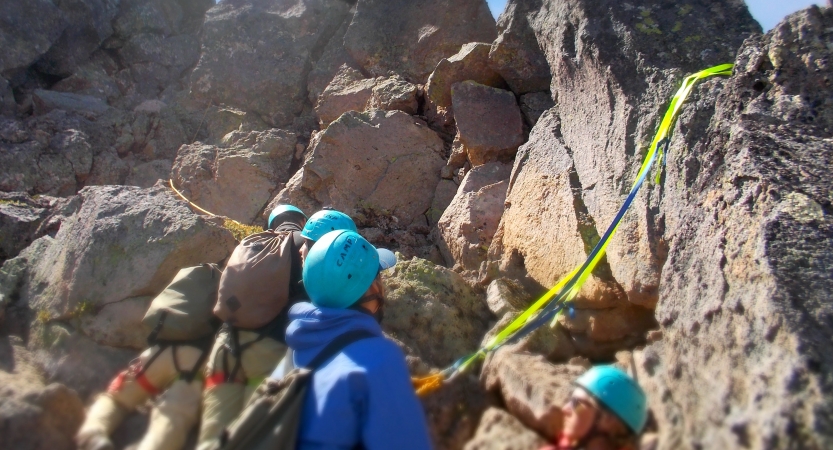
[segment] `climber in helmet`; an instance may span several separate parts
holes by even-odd
[[[635,450],[638,446],[638,439],[644,428],[647,418],[646,396],[635,380],[623,371],[613,366],[598,366],[590,369],[576,380],[576,387],[567,403],[562,407],[563,419],[563,428],[555,445],[546,447],[542,450],[586,449],[591,450]]]
[[[292,205],[286,204],[280,204],[273,209],[268,218],[267,225],[267,229],[278,230],[279,228],[293,225],[296,227],[304,227],[307,221],[307,216],[298,208]]]
[[[343,213],[329,209],[320,211],[307,218],[300,209],[291,205],[278,205],[270,215],[266,225],[272,230],[291,232],[293,251],[289,280],[289,294],[287,306],[270,322],[258,329],[248,329],[226,324],[218,331],[206,365],[205,388],[202,395],[203,407],[197,449],[214,448],[224,429],[234,421],[241,412],[248,399],[262,380],[270,374],[286,353],[285,332],[288,321],[288,310],[291,305],[307,298],[302,279],[302,269],[307,251],[316,241],[328,231],[344,229],[356,232],[356,225],[350,217]]]
[[[286,336],[287,345],[294,351],[294,364],[298,367],[306,367],[329,346],[347,336],[363,334],[364,339],[352,341],[318,367],[314,374],[305,397],[301,415],[297,448],[302,450],[348,448],[387,449],[429,449],[430,441],[424,413],[412,386],[403,353],[395,343],[384,337],[380,326],[385,306],[385,296],[379,272],[391,263],[389,251],[380,252],[356,232],[342,230],[328,232],[311,247],[305,261],[303,278],[310,301],[296,304],[289,309],[290,322]]]

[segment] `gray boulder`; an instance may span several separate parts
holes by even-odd
[[[417,356],[434,367],[445,367],[460,357],[476,351],[481,338],[485,332],[490,314],[480,294],[467,285],[461,276],[448,269],[418,258],[398,262],[394,269],[382,273],[386,291],[386,306],[383,330],[405,344],[410,350],[409,354]]]
[[[356,11],[343,39],[345,49],[365,71],[374,76],[387,76],[390,71],[398,73],[411,82],[424,83],[439,61],[457,53],[462,45],[472,42],[492,42],[496,36],[495,23],[486,3],[481,0],[430,0],[416,3],[408,0],[358,0]]]
[[[109,304],[144,295],[155,295],[169,282],[180,268],[204,262],[219,261],[231,253],[235,241],[227,230],[193,213],[165,187],[159,186],[148,189],[119,186],[103,186],[84,188],[72,202],[73,212],[66,214],[55,237],[42,237],[18,257],[26,260],[26,269],[18,300],[33,310],[41,312],[41,317],[70,319],[80,312],[94,311]],[[132,318],[136,324],[141,319],[140,315]]]
[[[222,2],[207,12],[202,34],[202,56],[191,75],[190,88],[193,95],[205,102],[222,103],[257,113],[271,126],[284,126],[292,124],[294,117],[301,113],[306,97],[307,76],[310,71],[314,53],[321,52],[329,39],[347,17],[348,5],[340,0],[305,0],[301,2],[252,0],[247,2]]]
[[[393,221],[402,228],[424,219],[423,214],[431,207],[433,194],[440,179],[440,172],[443,165],[443,144],[440,138],[420,120],[400,111],[383,111],[375,110],[366,113],[350,112],[342,115],[325,130],[315,135],[310,145],[303,167],[295,173],[284,188],[266,209],[272,208],[277,202],[291,203],[307,211],[315,211],[328,205],[353,216],[377,217],[383,221]]]
[[[33,94],[34,108],[35,115],[40,115],[45,114],[55,109],[99,115],[108,111],[109,107],[106,102],[97,97],[85,95],[45,90],[35,90]]]
[[[101,43],[113,34],[112,22],[118,11],[119,2],[110,0],[60,0],[55,3],[62,12],[67,25],[60,37],[45,54],[41,57],[36,66],[39,71],[51,75],[63,77],[71,75],[76,67],[84,63],[94,51],[98,49]]]
[[[536,92],[524,94],[520,96],[519,105],[527,124],[530,128],[534,126],[543,113],[555,105],[548,91],[546,92]]]
[[[831,58],[831,50],[823,44],[833,24],[833,9],[813,7],[789,16],[766,35],[746,40],[735,61],[735,76],[706,84],[681,118],[670,151],[665,184],[671,186],[660,207],[664,210],[669,251],[660,285],[657,315],[663,338],[647,347],[638,361],[658,423],[661,449],[701,446],[705,448],[825,448],[833,446],[831,361],[829,357],[833,316],[831,312],[833,234],[831,172],[833,115],[829,109],[831,68],[807,64]]]
[[[38,58],[49,50],[52,45],[61,35],[68,24],[63,13],[51,0],[14,1],[10,0],[2,4],[3,14],[0,24],[0,46],[3,50],[0,55],[0,73],[5,77],[14,75],[16,71],[27,68]]]

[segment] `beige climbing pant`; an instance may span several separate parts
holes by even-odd
[[[232,331],[224,327],[218,334],[208,359],[206,370],[202,415],[197,450],[212,448],[216,443],[225,428],[237,418],[251,395],[263,379],[271,374],[287,350],[285,345],[269,337],[262,337],[256,332],[237,330],[241,356],[240,361],[232,354],[233,344]]]
[[[99,395],[88,411],[84,422],[78,432],[78,441],[83,442],[87,436],[98,434],[110,436],[130,412],[150,399],[155,398],[148,429],[139,445],[137,450],[180,450],[184,445],[189,432],[199,418],[200,403],[202,387],[202,367],[194,367],[200,360],[203,351],[196,347],[178,345],[162,348],[155,346],[145,351],[112,381],[106,393]],[[179,378],[181,371],[193,372],[197,375],[191,383]]]

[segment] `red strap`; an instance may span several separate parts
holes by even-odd
[[[135,381],[147,392],[153,396],[159,395],[159,390],[148,381],[144,373],[136,377]]]
[[[125,378],[127,374],[127,371],[122,371],[113,379],[108,387],[107,392],[114,393],[120,391],[123,385]]]
[[[226,383],[226,375],[222,372],[218,372],[206,377],[205,382],[205,388],[206,390],[213,387],[221,384]]]

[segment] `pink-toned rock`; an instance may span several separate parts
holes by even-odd
[[[376,83],[373,88],[371,98],[368,107],[385,110],[400,110],[409,114],[414,115],[418,112],[418,87],[398,75],[393,75],[387,78],[377,78]]]
[[[440,126],[453,125],[452,99],[451,92],[452,86],[456,83],[469,80],[485,85],[500,88],[507,87],[502,77],[489,66],[489,52],[491,47],[488,43],[467,43],[454,55],[439,62],[429,78],[425,87],[427,109],[426,114],[431,122]]]
[[[343,65],[330,83],[318,98],[315,108],[320,124],[325,127],[344,113],[350,111],[362,112],[368,109],[395,110],[401,110],[409,114],[416,114],[418,106],[416,85],[410,83],[396,74],[390,77],[364,78],[361,73],[347,65]]]
[[[215,146],[198,143],[181,147],[172,169],[172,176],[176,185],[191,200],[213,213],[226,216],[243,223],[252,223],[280,185],[288,179],[288,170],[295,152],[296,136],[292,133],[276,129],[271,129],[261,132],[234,132],[227,135],[225,145]]]
[[[523,141],[523,123],[518,105],[512,92],[486,86],[470,81],[454,84],[452,88],[452,102],[460,140],[465,147],[472,166],[477,166],[490,161],[512,158]]]
[[[321,125],[325,127],[344,113],[350,111],[364,111],[371,96],[376,79],[371,78],[365,79],[359,71],[344,64],[320,96],[315,106],[315,110]]]
[[[458,187],[453,181],[446,179],[442,179],[439,183],[435,192],[432,205],[427,215],[431,226],[432,225],[436,224],[440,219],[454,198],[457,193]]]
[[[314,136],[304,165],[291,179],[267,209],[278,202],[291,203],[307,211],[316,211],[326,204],[353,216],[365,210],[369,214],[389,217],[401,226],[407,226],[422,216],[430,208],[443,164],[443,144],[440,138],[421,121],[401,111],[376,111],[364,113],[350,112],[343,115],[325,130]]]
[[[439,239],[439,247],[449,266],[458,264],[465,269],[475,270],[486,260],[487,252],[502,215],[511,166],[500,163],[489,163],[469,171],[451,203],[446,209],[438,223]]]
[[[504,350],[492,355],[485,364],[481,376],[485,389],[497,393],[501,396],[508,411],[525,425],[537,431],[549,439],[555,439],[562,426],[562,418],[561,407],[572,393],[574,380],[586,370],[581,367],[563,364],[554,365],[546,361],[543,356],[514,353]]]

